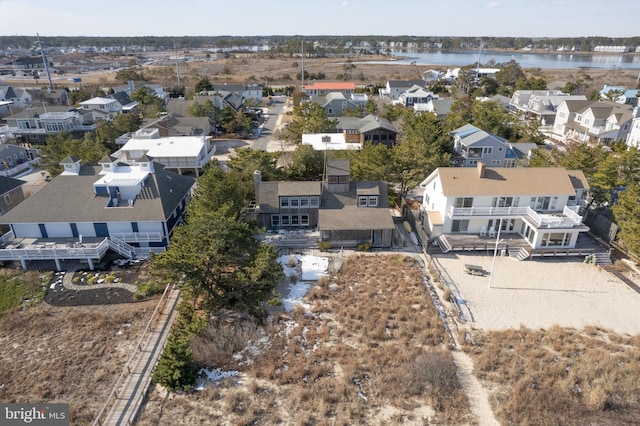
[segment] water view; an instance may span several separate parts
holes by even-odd
[[[619,69],[640,69],[640,55],[604,54],[549,53],[514,52],[482,51],[480,58],[481,64],[507,62],[513,59],[523,68],[562,69],[580,68]],[[414,62],[420,65],[436,65],[456,67],[478,63],[479,51],[437,51],[421,52],[393,51],[392,55],[404,58],[398,62],[410,64]]]

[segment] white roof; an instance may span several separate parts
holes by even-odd
[[[81,105],[86,105],[105,104],[110,104],[116,102],[117,104],[117,100],[109,98],[101,97],[95,97],[88,100],[78,103]]]
[[[302,143],[308,145],[312,145],[314,149],[318,151],[325,150],[360,150],[360,143],[348,143],[345,141],[345,137],[343,133],[317,133],[315,134],[302,134]]]
[[[178,157],[197,157],[200,153],[205,145],[205,136],[175,136],[177,137],[151,138],[142,139],[133,137],[120,149],[123,151],[144,151],[147,156],[155,158]]]
[[[120,186],[122,187],[127,186],[134,186],[143,182],[150,173],[148,170],[143,170],[138,164],[133,166],[119,166],[110,172],[102,172],[103,176],[93,184],[95,185]]]

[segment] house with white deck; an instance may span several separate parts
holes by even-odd
[[[70,260],[87,262],[91,270],[109,249],[128,258],[148,257],[150,253],[164,251],[176,225],[180,222],[191,193],[195,180],[166,170],[163,166],[148,159],[140,159],[132,165],[120,162],[113,157],[107,156],[100,161],[100,165],[80,165],[80,158],[68,157],[61,162],[64,172],[0,218],[0,223],[10,226],[10,231],[0,238],[0,261],[19,261],[25,270],[29,261],[54,260],[58,270],[63,269],[62,261]]]
[[[442,248],[449,246],[448,237],[475,236],[480,245],[485,237],[485,246],[495,241],[498,233],[520,240],[526,250],[565,249],[575,248],[580,233],[588,231],[588,227],[582,223],[581,208],[583,197],[589,187],[582,171],[559,168],[488,168],[481,162],[474,168],[438,168],[419,185],[424,191],[419,220],[421,228],[430,239],[437,239]]]
[[[211,144],[211,138],[203,135],[197,136],[183,136],[161,137],[157,128],[147,128],[136,131],[121,148],[118,153],[122,154],[126,163],[138,162],[140,158],[149,157],[161,164],[167,169],[174,170],[178,173],[193,171],[197,177],[208,164],[215,153],[216,147]]]

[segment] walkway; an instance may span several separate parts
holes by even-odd
[[[151,374],[164,347],[170,330],[177,313],[175,309],[179,299],[179,291],[168,287],[167,291],[163,295],[147,326],[142,335],[136,348],[132,354],[106,403],[103,409],[95,420],[94,425],[130,425],[134,423],[144,397],[151,380]],[[115,400],[105,421],[101,421],[102,414],[111,402],[111,400]]]

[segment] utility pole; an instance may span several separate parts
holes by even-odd
[[[177,77],[178,89],[181,89],[181,84],[179,67],[177,51],[175,39],[174,40],[174,53],[175,57],[176,69]]]
[[[40,50],[44,66],[45,71],[48,79],[49,87],[49,91],[53,90],[53,86],[49,70],[47,61],[39,36],[38,32],[36,35],[37,36],[37,40]]]
[[[302,65],[301,82],[302,87],[301,88],[302,93],[304,94],[304,37],[302,37],[301,48],[301,61]]]

